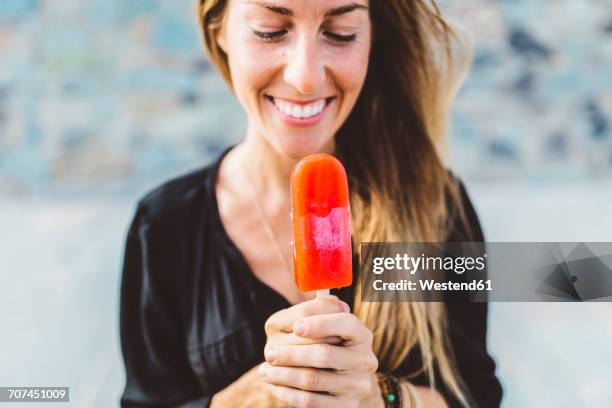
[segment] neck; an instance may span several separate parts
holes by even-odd
[[[290,190],[290,178],[292,170],[297,161],[280,155],[264,140],[247,137],[238,147],[237,157],[242,164],[244,170],[248,172],[250,180],[254,183],[258,191],[265,191],[288,197]]]
[[[249,172],[250,178],[256,186],[258,191],[266,191],[278,197],[285,197],[288,201],[290,193],[290,179],[292,171],[299,160],[284,155],[276,151],[272,145],[263,137],[253,133],[250,129],[244,141],[239,144],[236,149],[236,157],[242,164],[244,170]],[[329,148],[325,150],[334,150]]]

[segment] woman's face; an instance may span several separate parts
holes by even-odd
[[[371,29],[367,0],[228,0],[226,23],[217,40],[227,55],[235,94],[247,112],[249,131],[266,139],[280,154],[297,159],[313,152],[331,150],[334,136],[354,106],[365,79],[370,51]]]

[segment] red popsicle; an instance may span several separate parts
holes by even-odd
[[[314,290],[320,291],[352,285],[352,260],[350,210],[348,185],[346,171],[339,160],[328,154],[318,153],[306,157],[297,164],[292,173],[291,180],[291,215],[293,234],[294,273],[296,284],[300,291],[306,292]],[[325,292],[318,292],[316,297],[323,297]]]

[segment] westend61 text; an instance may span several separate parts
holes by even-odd
[[[385,282],[379,279],[373,282],[373,288],[378,291],[434,291],[482,291],[484,290],[491,291],[492,287],[491,280],[473,280],[469,282],[453,282],[449,281],[445,282],[437,282],[433,280],[425,280],[421,279],[416,282],[407,280],[403,280],[396,282]]]

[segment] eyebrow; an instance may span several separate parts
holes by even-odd
[[[251,0],[247,3],[262,7],[263,7],[275,13],[282,15],[291,17],[294,16],[293,11],[287,8],[278,6],[273,3],[273,2],[265,0]],[[354,2],[349,4],[332,9],[325,13],[324,17],[328,18],[329,17],[337,16],[351,12],[359,9],[368,10],[368,7],[361,4],[355,3]]]
[[[255,5],[261,7],[265,8],[275,13],[287,16],[293,16],[293,12],[290,9],[283,7],[276,6],[273,2],[264,0],[251,0],[247,2],[247,3]]]
[[[359,9],[368,10],[368,7],[357,3],[353,3],[346,5],[335,8],[325,13],[325,17],[331,17],[340,15],[348,13]]]

